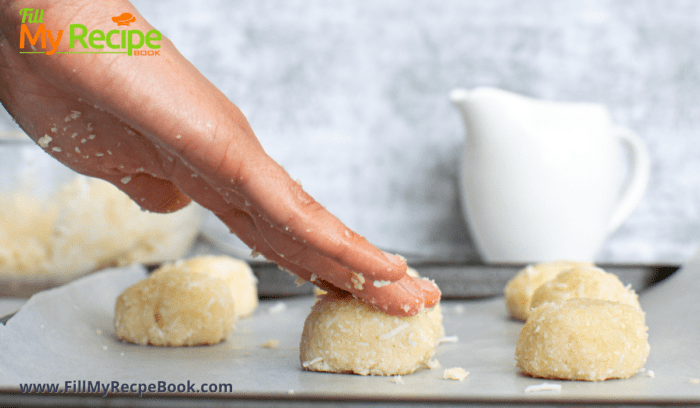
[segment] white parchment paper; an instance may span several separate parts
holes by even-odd
[[[298,345],[303,324],[313,302],[311,297],[286,299],[282,305],[277,301],[263,301],[253,317],[239,321],[232,336],[225,343],[204,347],[166,348],[137,346],[117,340],[112,324],[115,299],[123,289],[146,276],[145,270],[137,266],[109,270],[86,277],[62,287],[36,294],[5,326],[0,326],[0,386],[15,389],[21,384],[33,382],[66,384],[79,381],[137,383],[191,384],[198,391],[202,384],[232,384],[225,394],[233,396],[274,397],[296,396],[351,398],[397,398],[469,401],[478,400],[519,401],[535,399],[570,401],[627,402],[700,401],[700,385],[691,379],[700,377],[700,301],[697,294],[700,287],[700,255],[699,251],[684,267],[671,277],[641,295],[641,302],[647,314],[651,348],[645,371],[630,379],[598,382],[545,381],[561,385],[561,391],[524,392],[527,387],[542,384],[544,380],[525,377],[516,370],[513,355],[521,324],[507,318],[502,297],[479,300],[443,301],[446,332],[459,340],[439,345],[436,357],[442,368],[421,370],[396,382],[389,378],[305,372],[300,367]],[[444,368],[461,367],[471,373],[462,382],[441,379]],[[269,340],[280,340],[278,349],[259,347]],[[195,391],[193,398],[205,396]]]

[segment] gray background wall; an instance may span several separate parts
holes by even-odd
[[[459,208],[456,180],[457,162],[465,134],[460,117],[447,98],[450,90],[457,87],[493,86],[540,98],[561,101],[586,101],[607,104],[616,122],[634,130],[646,141],[652,156],[652,176],[644,200],[621,228],[607,240],[597,259],[601,262],[683,262],[700,242],[700,1],[541,1],[499,0],[480,1],[260,0],[236,1],[134,0],[135,5],[152,24],[172,40],[182,53],[243,110],[267,151],[318,200],[352,228],[383,248],[441,259],[478,260]]]

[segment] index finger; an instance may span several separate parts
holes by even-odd
[[[363,237],[348,228],[303,190],[299,183],[293,181],[283,168],[269,157],[239,169],[239,178],[236,182],[236,188],[265,219],[277,229],[302,241],[304,245],[312,250],[329,258],[353,271],[362,272],[368,279],[394,282],[402,278],[406,272],[406,263],[403,258],[381,251]]]

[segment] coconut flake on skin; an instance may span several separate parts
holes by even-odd
[[[376,288],[380,288],[388,285],[392,282],[390,281],[375,280],[373,283],[373,284]]]
[[[47,148],[49,144],[53,138],[51,137],[47,134],[46,134],[36,142],[43,148]]]
[[[351,279],[354,288],[358,290],[362,290],[365,280],[364,276],[360,273],[353,272],[353,276],[354,275]]]

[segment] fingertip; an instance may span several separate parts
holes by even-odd
[[[406,275],[398,281],[394,282],[382,281],[379,286],[375,283],[371,286],[366,286],[364,291],[357,292],[356,295],[379,310],[390,315],[399,316],[415,316],[425,309],[429,309],[435,306],[440,300],[441,293],[438,287],[433,281],[423,278],[416,278]],[[378,302],[366,301],[369,299],[376,299]]]
[[[407,263],[406,262],[405,258],[399,255],[390,254],[390,253],[383,251],[382,251],[384,255],[390,263],[391,263],[396,266],[402,266]]]
[[[424,300],[424,304],[425,308],[430,308],[435,306],[441,299],[441,292],[436,283],[432,280],[425,278],[415,278],[422,292],[422,296]]]
[[[384,251],[381,252],[388,263],[383,265],[387,267],[385,271],[375,266],[375,270],[371,277],[376,280],[387,280],[393,282],[397,282],[406,278],[407,268],[408,266],[406,260],[403,256],[396,254],[392,254]]]

